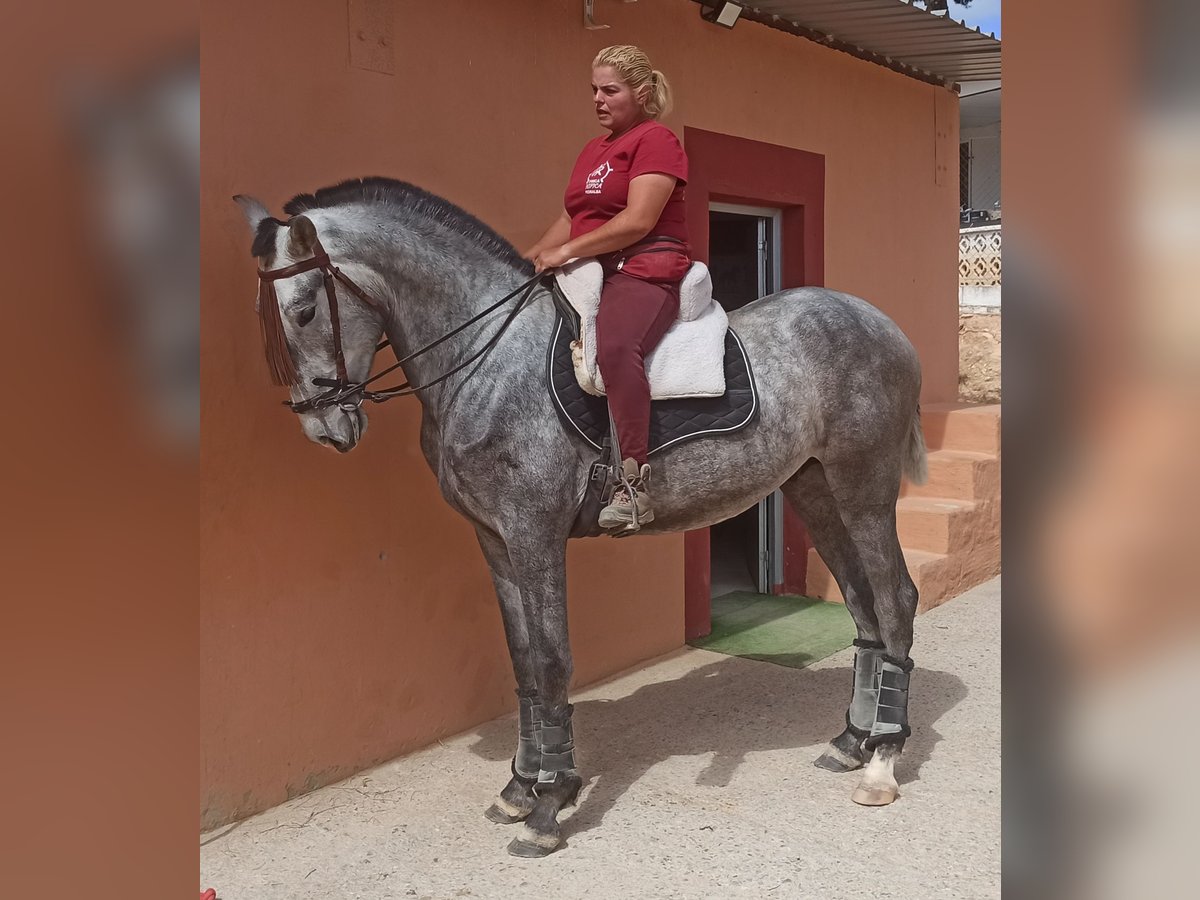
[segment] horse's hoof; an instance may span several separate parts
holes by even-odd
[[[523,811],[509,804],[500,797],[484,813],[486,819],[497,824],[514,824],[522,821],[529,815],[529,811]]]
[[[814,766],[826,770],[840,774],[850,772],[862,767],[861,761],[853,760],[833,748],[829,748],[818,758],[814,762]]]
[[[553,848],[546,848],[514,838],[507,847],[507,852],[513,856],[523,858],[543,858],[549,855],[553,852]]]
[[[562,839],[556,834],[544,834],[536,832],[526,825],[522,827],[520,833],[510,843],[507,848],[509,854],[520,858],[541,858],[547,856],[557,848]]]
[[[895,801],[898,795],[898,791],[896,787],[885,785],[866,785],[860,784],[853,793],[851,798],[854,803],[865,806],[886,806]]]

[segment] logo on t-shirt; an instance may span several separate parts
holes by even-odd
[[[605,161],[588,175],[586,180],[585,193],[590,194],[598,194],[602,192],[604,181],[613,170],[609,163]]]

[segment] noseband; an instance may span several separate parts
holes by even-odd
[[[381,316],[386,330],[392,319],[388,308],[361,288],[335,266],[319,241],[315,239],[312,258],[288,266],[270,270],[259,269],[259,309],[264,348],[273,382],[280,386],[299,387],[300,378],[288,347],[274,282],[320,269],[329,306],[337,379],[313,378],[311,384],[328,390],[299,402],[283,401],[285,405],[298,414],[336,405],[346,411],[357,409],[364,399],[379,403],[396,397],[414,394],[444,381],[479,359],[495,345],[527,302],[542,274],[536,275],[475,316],[433,342],[401,359],[381,372],[361,382],[350,382],[347,371],[342,343],[339,307],[334,282],[339,282],[355,296]],[[451,370],[424,385],[414,386],[409,382],[376,391],[367,390],[368,386],[418,356],[434,348],[494,311],[519,294],[519,299],[500,327],[478,352]],[[377,352],[390,344],[386,339],[375,348]]]

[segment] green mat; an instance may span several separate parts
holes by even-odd
[[[688,642],[692,646],[725,654],[797,668],[804,667],[851,645],[857,633],[852,619],[844,605],[793,595],[772,596],[745,592],[733,592],[712,599],[712,631],[710,635]]]

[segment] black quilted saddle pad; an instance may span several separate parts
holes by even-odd
[[[652,400],[649,436],[649,455],[655,454],[693,439],[732,434],[752,422],[758,416],[759,400],[749,361],[743,346],[731,328],[726,334],[724,363],[725,369],[726,393],[720,397]],[[567,323],[560,308],[550,346],[548,370],[549,389],[557,411],[565,426],[600,451],[609,427],[607,399],[587,394],[579,385],[572,364],[571,345],[578,321]]]

